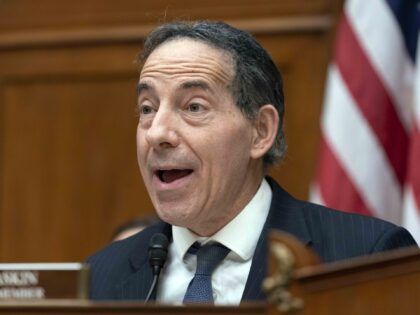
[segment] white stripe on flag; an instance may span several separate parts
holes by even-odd
[[[408,182],[405,190],[403,208],[403,226],[407,228],[416,240],[419,245],[420,243],[420,205],[416,201],[414,197],[413,187],[419,187],[420,183],[416,183]],[[417,44],[417,55],[416,59],[417,63],[416,76],[414,86],[415,88],[413,92],[415,96],[414,122],[417,126],[417,130],[420,130],[420,32],[419,34]],[[420,157],[415,157],[419,160],[420,160]],[[408,172],[412,171],[409,168]]]
[[[420,218],[416,203],[414,199],[413,192],[410,186],[404,193],[404,209],[402,221],[402,225],[408,230],[409,230],[412,235],[415,239],[418,244],[420,244]]]
[[[359,40],[361,45],[364,49],[365,53],[389,92],[398,113],[403,124],[408,132],[411,130],[413,101],[412,94],[414,71],[414,66],[406,51],[402,34],[399,26],[386,2],[382,0],[355,0],[351,1],[347,1],[345,9],[349,21]]]
[[[394,210],[399,208],[401,200],[401,195],[398,182],[381,146],[377,140],[374,133],[370,128],[363,115],[358,109],[357,105],[347,89],[337,68],[333,65],[329,70],[325,103],[322,125],[323,133],[326,140],[331,146],[332,150],[349,176],[364,201],[374,215],[395,222],[400,222],[400,212]]]
[[[415,121],[417,122],[417,126],[420,131],[420,31],[419,34],[417,44],[417,53],[416,60],[417,64],[415,80],[414,84],[414,88],[413,92],[415,100],[415,111],[414,109],[415,117]]]

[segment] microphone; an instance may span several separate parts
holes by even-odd
[[[149,262],[152,269],[153,277],[153,281],[151,287],[145,300],[145,304],[149,301],[152,296],[154,297],[156,296],[156,292],[158,280],[161,270],[166,260],[167,256],[169,242],[167,238],[164,234],[160,233],[156,233],[151,237],[148,250],[149,256]]]

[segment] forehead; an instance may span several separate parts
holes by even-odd
[[[229,53],[202,42],[186,38],[180,38],[171,40],[160,45],[149,55],[144,64],[140,74],[140,79],[148,77],[160,76],[164,76],[171,79],[181,76],[191,76],[209,80],[215,83],[222,83],[222,85],[230,85],[234,74],[233,60]]]

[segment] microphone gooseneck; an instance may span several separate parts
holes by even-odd
[[[155,298],[156,294],[158,279],[163,266],[166,260],[167,256],[169,242],[167,238],[164,234],[160,233],[155,233],[150,240],[148,252],[149,254],[149,262],[152,269],[153,277],[153,281],[151,287],[145,300],[146,304],[151,298],[151,297]]]

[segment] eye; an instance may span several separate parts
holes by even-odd
[[[148,105],[143,104],[139,106],[139,114],[140,116],[149,115],[153,113],[155,112],[153,111],[155,111],[153,107],[149,105]]]
[[[200,104],[196,103],[192,103],[188,105],[187,110],[191,112],[199,112],[204,110],[204,106]]]

